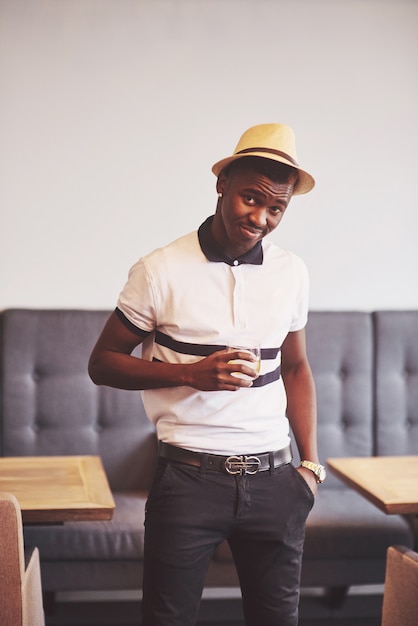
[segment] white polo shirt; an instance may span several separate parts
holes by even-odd
[[[289,331],[298,331],[306,325],[308,310],[308,277],[305,265],[299,257],[265,240],[241,259],[228,259],[216,246],[210,232],[211,216],[199,229],[142,258],[131,268],[128,280],[120,295],[116,309],[119,316],[129,328],[144,338],[142,358],[173,363],[192,363],[228,345],[241,345],[245,334],[256,337],[262,349],[260,375],[251,388],[243,388],[235,392],[225,391],[204,392],[186,386],[141,391],[147,416],[156,426],[159,440],[191,450],[219,454],[252,454],[281,449],[289,443],[289,427],[286,415],[286,395],[280,373],[280,348]]]

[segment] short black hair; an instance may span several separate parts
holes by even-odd
[[[287,181],[293,178],[295,187],[298,179],[298,173],[297,169],[281,162],[257,156],[245,156],[232,161],[229,165],[224,168],[223,172],[227,176],[237,171],[241,171],[248,168],[266,176],[272,180],[279,182]]]

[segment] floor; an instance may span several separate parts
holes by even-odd
[[[380,587],[352,589],[341,608],[330,608],[322,590],[304,590],[301,597],[299,626],[380,626],[383,591]],[[101,597],[87,598],[62,594],[57,600],[52,611],[47,611],[46,626],[140,626],[139,611],[140,601],[136,598],[124,597],[116,599],[109,596],[105,599]],[[238,590],[232,590],[228,597],[224,597],[221,590],[219,594],[213,593],[203,598],[197,626],[244,626],[242,616],[241,604]]]

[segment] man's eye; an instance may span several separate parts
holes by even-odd
[[[255,200],[254,196],[248,195],[249,196],[245,196],[245,201],[249,204],[256,204],[256,198]]]
[[[279,206],[273,206],[269,208],[270,214],[276,216],[283,213],[284,211],[283,207]]]

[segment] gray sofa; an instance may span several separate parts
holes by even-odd
[[[0,452],[2,456],[96,454],[102,458],[117,505],[113,520],[108,522],[76,522],[58,526],[26,526],[25,544],[38,546],[40,552],[43,587],[46,592],[66,590],[119,590],[138,589],[141,584],[144,505],[156,457],[156,439],[153,427],[146,418],[139,393],[94,386],[87,374],[88,357],[108,315],[109,311],[9,309],[0,313],[1,345],[1,377]],[[317,388],[319,415],[319,441],[321,460],[331,456],[388,455],[417,454],[418,447],[418,311],[338,312],[311,312],[307,330],[308,348]],[[328,480],[320,487],[316,503],[308,521],[301,585],[324,587],[340,591],[352,585],[384,582],[386,548],[392,544],[413,545],[412,530],[402,517],[385,515],[330,474]],[[208,573],[207,586],[237,586],[237,579],[228,546],[223,543],[216,551]]]

